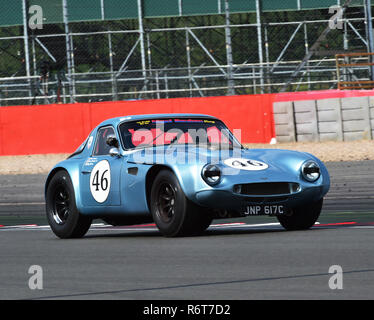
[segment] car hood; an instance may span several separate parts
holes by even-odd
[[[272,171],[276,171],[278,176],[282,172],[289,175],[292,172],[299,174],[299,170],[303,162],[310,160],[314,160],[322,164],[319,160],[310,154],[304,152],[276,149],[242,149],[238,148],[232,149],[224,149],[218,150],[215,148],[191,146],[177,146],[173,147],[161,146],[163,147],[147,148],[128,152],[128,161],[133,163],[156,164],[163,164],[171,166],[203,166],[206,164],[211,163],[219,165],[228,173],[239,170],[241,175],[251,174],[253,176],[261,172],[266,171],[269,175]]]

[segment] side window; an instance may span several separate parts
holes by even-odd
[[[111,148],[106,142],[108,136],[111,135],[115,135],[115,133],[113,127],[102,127],[104,128],[100,128],[97,134],[96,142],[95,147],[93,152],[93,156],[106,155],[108,155]]]

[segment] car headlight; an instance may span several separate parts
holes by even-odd
[[[317,181],[320,176],[320,168],[318,164],[314,161],[311,160],[304,163],[301,168],[301,172],[304,179],[310,182],[314,182]]]
[[[216,165],[208,164],[203,167],[201,175],[205,182],[209,184],[210,185],[214,185],[219,183],[221,178],[221,169]]]

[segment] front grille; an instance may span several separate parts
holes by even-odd
[[[274,195],[284,195],[296,193],[300,188],[299,184],[295,183],[283,182],[269,182],[265,183],[256,183],[236,185],[234,187],[234,192],[245,195],[261,196]]]

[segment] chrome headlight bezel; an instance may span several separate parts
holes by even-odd
[[[201,175],[203,179],[208,185],[213,186],[218,184],[221,180],[222,175],[222,171],[220,167],[218,165],[212,164],[207,164],[202,168]]]
[[[301,174],[304,179],[309,182],[315,182],[319,179],[321,175],[321,171],[320,167],[317,162],[312,160],[307,160],[309,161],[304,162],[302,166],[301,167]]]

